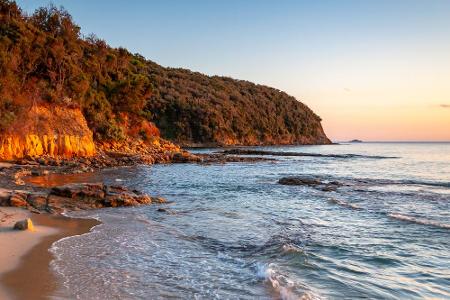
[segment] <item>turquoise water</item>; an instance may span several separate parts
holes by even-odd
[[[55,296],[70,299],[161,299],[165,298],[226,299],[450,299],[450,143],[364,143],[344,145],[262,148],[267,150],[309,152],[327,154],[355,154],[397,158],[277,157],[277,162],[235,163],[220,165],[185,164],[146,166],[109,170],[94,175],[88,180],[122,184],[167,198],[171,203],[144,207],[112,209],[74,213],[75,216],[99,218],[103,222],[88,234],[57,241],[51,249],[56,258],[51,265],[65,285]],[[276,183],[282,176],[316,176],[323,181],[337,181],[344,184],[335,191],[327,192],[310,186],[284,186]]]

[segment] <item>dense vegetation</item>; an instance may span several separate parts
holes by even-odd
[[[135,134],[145,138],[156,133],[151,127],[141,125],[152,120],[159,128],[163,136],[176,141],[186,143],[221,143],[242,144],[273,143],[328,143],[320,125],[320,119],[307,107],[292,97],[275,89],[225,77],[211,77],[181,69],[164,68],[137,54],[132,54],[123,48],[113,49],[96,36],[82,37],[79,28],[65,10],[51,6],[39,9],[29,16],[23,13],[14,1],[0,0],[0,132],[8,131],[21,112],[35,105],[55,105],[77,107],[81,109],[96,139],[123,139],[132,132],[128,128],[135,128]]]

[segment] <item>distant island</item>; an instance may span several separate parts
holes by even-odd
[[[363,143],[363,141],[358,139],[352,139],[354,140],[350,140],[349,143]]]
[[[14,1],[0,1],[1,28],[0,33],[0,160],[40,155],[91,156],[106,145],[109,150],[112,143],[128,146],[131,141],[141,141],[149,147],[159,146],[163,138],[185,146],[261,145],[278,144],[331,144],[321,126],[321,119],[308,107],[291,96],[274,88],[220,76],[208,76],[189,70],[163,67],[123,48],[112,48],[104,41],[93,35],[82,37],[79,26],[75,24],[67,11],[51,6],[37,9],[32,15],[25,15]]]

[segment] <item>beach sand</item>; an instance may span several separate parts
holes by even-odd
[[[86,233],[94,226],[100,223],[96,220],[84,219],[76,219],[45,214],[33,214],[24,209],[7,207],[0,207],[0,299],[46,299],[60,284],[48,265],[52,258],[52,254],[48,251],[52,243],[64,237]],[[11,229],[16,221],[24,219],[28,217],[31,218],[35,226],[35,231],[18,231]]]

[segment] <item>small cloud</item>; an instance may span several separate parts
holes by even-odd
[[[351,92],[351,89],[347,88],[344,88],[344,91],[349,92]]]
[[[450,108],[450,104],[440,104],[439,107],[444,108]]]

